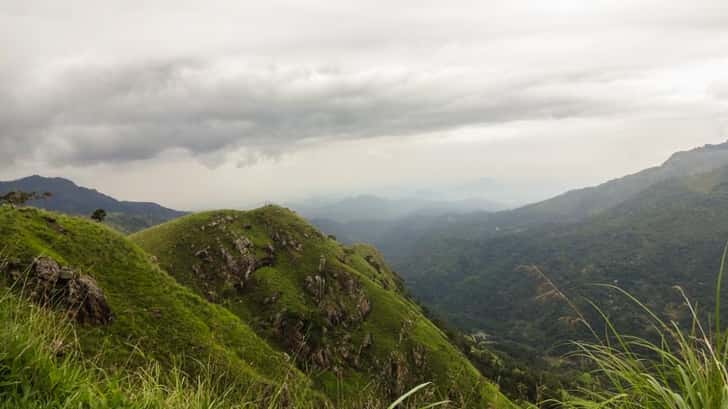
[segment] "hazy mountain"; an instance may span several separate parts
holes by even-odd
[[[290,206],[309,219],[326,219],[340,223],[345,223],[355,221],[390,221],[400,219],[414,214],[427,215],[434,215],[446,213],[459,213],[477,211],[492,211],[504,209],[506,206],[485,199],[473,197],[451,201],[427,199],[414,197],[399,199],[390,199],[372,195],[360,195],[339,200],[326,202],[314,202],[293,204]]]
[[[677,284],[702,305],[711,304],[715,275],[728,231],[728,143],[675,154],[661,166],[591,188],[570,192],[550,200],[507,212],[460,216],[465,219],[427,231],[411,248],[411,252],[395,260],[395,267],[407,280],[413,292],[427,304],[464,328],[486,331],[499,337],[537,346],[549,345],[583,334],[575,313],[535,269],[518,269],[524,265],[536,265],[564,293],[586,311],[585,297],[595,301],[621,326],[643,333],[647,332],[640,315],[626,306],[626,301],[591,284],[596,283],[615,283],[632,292],[658,311],[679,320],[687,316],[673,287]]]
[[[33,206],[75,215],[90,215],[95,209],[102,208],[109,214],[107,221],[125,231],[132,232],[182,216],[185,212],[170,209],[155,203],[145,202],[120,201],[96,190],[78,186],[72,181],[62,178],[51,178],[36,175],[12,181],[0,182],[0,195],[15,190],[30,192],[50,192],[52,196],[46,199],[33,201],[28,204]]]

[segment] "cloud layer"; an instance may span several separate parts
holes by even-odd
[[[182,152],[212,169],[223,166],[254,166],[269,158],[279,158],[305,150],[319,150],[343,141],[369,141],[370,150],[380,149],[384,140],[411,143],[437,135],[454,143],[481,128],[483,141],[495,134],[538,138],[571,133],[575,121],[588,121],[592,127],[634,124],[624,132],[636,136],[656,121],[680,119],[710,123],[706,128],[724,132],[728,107],[728,4],[723,0],[673,1],[520,1],[504,3],[499,1],[419,2],[404,0],[368,5],[312,0],[301,2],[273,1],[258,5],[212,0],[202,9],[193,1],[117,2],[75,1],[71,8],[50,0],[15,1],[0,0],[0,135],[0,171],[31,162],[41,169],[77,168],[164,160],[169,153]],[[676,135],[643,135],[656,142]],[[714,140],[713,133],[694,140]]]

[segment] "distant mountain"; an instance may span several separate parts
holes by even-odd
[[[728,142],[717,145],[708,145],[688,151],[676,153],[662,165],[644,170],[638,173],[604,183],[598,186],[570,191],[550,199],[512,210],[497,212],[477,212],[459,216],[457,221],[441,227],[437,233],[448,235],[458,238],[480,239],[517,231],[544,224],[571,223],[581,221],[617,206],[657,183],[674,178],[685,177],[711,171],[728,164]]]
[[[187,213],[167,208],[155,203],[142,202],[120,201],[96,190],[78,186],[72,181],[62,178],[51,178],[36,175],[12,181],[0,182],[0,194],[17,190],[29,192],[50,192],[52,196],[46,199],[33,201],[28,204],[36,207],[76,215],[90,215],[95,209],[102,208],[109,214],[107,222],[124,231],[129,232],[137,231],[184,215]]]
[[[540,348],[580,336],[586,336],[575,312],[560,294],[564,294],[586,313],[590,310],[586,299],[594,301],[622,328],[644,334],[650,332],[639,313],[629,308],[627,300],[592,284],[597,283],[616,284],[630,291],[660,313],[678,321],[687,317],[674,285],[682,287],[692,299],[705,306],[712,302],[714,281],[722,249],[728,236],[728,144],[708,146],[675,154],[661,166],[590,188],[573,191],[546,201],[511,211],[464,215],[448,224],[440,224],[420,235],[410,252],[392,260],[413,291],[425,304],[463,328],[484,331],[502,340],[509,340]],[[535,270],[518,266],[539,266]],[[553,284],[562,292],[554,291]]]
[[[477,211],[490,211],[503,210],[505,206],[489,200],[474,197],[460,200],[448,201],[417,198],[390,199],[372,195],[360,195],[328,203],[304,204],[295,204],[291,206],[304,216],[310,219],[326,219],[340,223],[368,221],[388,221],[400,219],[414,214],[425,215],[433,215],[447,213],[459,213]]]

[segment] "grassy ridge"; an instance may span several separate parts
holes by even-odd
[[[3,254],[28,265],[38,254],[50,256],[62,264],[94,277],[103,290],[115,317],[112,323],[106,326],[80,326],[76,329],[83,356],[95,358],[99,365],[112,371],[125,370],[147,366],[151,362],[157,362],[167,368],[180,363],[184,370],[194,373],[200,368],[198,362],[208,363],[234,380],[252,384],[268,384],[273,389],[286,378],[305,389],[306,377],[288,363],[283,354],[273,348],[236,316],[220,306],[208,302],[182,286],[157,266],[144,251],[119,234],[104,226],[81,219],[30,208],[15,209],[5,206],[0,209],[0,248]]]
[[[425,317],[420,307],[402,294],[401,280],[387,267],[379,253],[367,246],[345,247],[325,236],[291,211],[274,205],[248,212],[220,211],[191,215],[132,235],[131,239],[158,258],[160,266],[189,288],[225,307],[250,324],[259,335],[293,355],[298,354],[298,366],[310,375],[319,389],[336,401],[358,400],[363,395],[391,397],[422,382],[433,381],[432,399],[450,398],[467,407],[504,407],[509,405],[495,387],[488,383],[437,327]],[[219,272],[227,270],[222,252],[235,253],[234,240],[249,239],[257,259],[265,257],[267,248],[275,247],[273,264],[255,271],[242,290],[231,284],[230,276]],[[306,347],[315,352],[308,356],[287,344],[287,338],[273,322],[278,315],[305,324]],[[364,319],[360,318],[360,298],[347,295],[346,282],[349,278],[353,281],[354,294],[361,290],[371,308]],[[324,277],[325,294],[320,300],[307,289],[307,281],[316,276]],[[332,324],[326,315],[332,311],[341,315],[342,323]],[[326,364],[317,361],[315,351],[323,351],[329,358]],[[365,346],[367,338],[371,340],[371,346]]]
[[[42,254],[95,279],[103,291],[115,318],[107,325],[50,324],[64,321],[60,314],[28,305],[18,284],[0,302],[1,341],[5,346],[0,352],[0,407],[140,407],[149,408],[318,407],[371,408],[385,407],[398,396],[422,382],[433,381],[435,385],[408,399],[408,407],[449,398],[455,407],[511,407],[493,385],[485,381],[439,329],[423,316],[419,306],[403,296],[399,278],[387,268],[377,250],[363,246],[346,249],[285,209],[270,207],[254,212],[221,212],[193,215],[132,237],[149,250],[158,246],[155,257],[114,230],[89,220],[31,208],[0,207],[0,250],[15,265],[29,265]],[[256,270],[254,283],[242,293],[213,274],[200,281],[190,267],[200,260],[196,253],[200,245],[223,246],[232,252],[235,248],[221,231],[248,236],[255,244],[255,257],[266,257],[265,244],[276,243],[275,262]],[[325,367],[290,349],[290,345],[269,323],[280,312],[286,320],[305,319],[305,340],[311,345],[334,348]],[[326,278],[330,289],[315,303],[305,281],[318,272],[324,275],[335,272],[340,281]],[[345,324],[330,326],[321,308],[333,308]],[[347,347],[348,360],[356,353],[361,359],[355,366],[335,352]],[[223,217],[226,225],[202,232],[201,227]],[[1,272],[0,284],[11,285],[8,274]],[[415,366],[416,353],[421,354],[423,363]],[[275,303],[265,302],[276,293]],[[403,389],[394,389],[395,378]]]

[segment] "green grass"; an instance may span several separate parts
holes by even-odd
[[[94,357],[102,367],[112,371],[122,371],[145,366],[151,359],[168,368],[177,363],[193,375],[199,367],[195,362],[208,362],[234,379],[257,384],[279,385],[282,379],[292,379],[293,383],[307,390],[308,379],[288,362],[283,354],[272,347],[236,316],[223,307],[208,302],[181,285],[152,262],[146,253],[123,236],[105,226],[82,219],[30,208],[15,209],[5,206],[0,209],[0,247],[5,255],[27,265],[37,256],[46,255],[52,257],[62,264],[94,277],[103,289],[115,318],[108,326],[79,326],[76,330],[82,353],[87,357]]]
[[[0,295],[0,341],[2,348],[0,355],[0,408],[27,409],[85,408],[92,409],[267,409],[290,408],[312,409],[331,406],[323,402],[312,400],[309,394],[292,394],[288,384],[272,389],[267,384],[253,384],[245,388],[231,387],[220,374],[215,375],[214,368],[201,364],[198,376],[191,376],[176,366],[166,369],[151,360],[148,366],[124,373],[110,374],[92,361],[83,359],[73,325],[58,314],[35,306],[8,290],[3,290]],[[430,408],[444,404],[444,402],[418,406],[406,404],[407,399],[416,405],[417,397],[411,395],[428,385],[422,385],[392,404],[388,407],[415,407]],[[383,405],[372,405],[361,408],[383,408]]]
[[[209,368],[202,368],[199,376],[191,377],[176,366],[165,370],[157,363],[150,361],[147,367],[124,373],[110,374],[91,360],[82,360],[81,347],[74,327],[58,314],[34,306],[9,291],[0,291],[0,352],[0,407],[24,409],[37,408],[134,408],[219,409],[253,407],[279,407],[275,391],[266,390],[263,384],[253,385],[246,389],[236,389],[225,387],[226,383],[212,375]],[[311,400],[308,405],[300,407],[316,407]]]
[[[427,382],[434,383],[399,403],[396,407],[416,408],[451,399],[450,407],[511,407],[509,402],[481,376],[436,326],[423,317],[420,307],[402,294],[399,278],[386,267],[375,249],[364,247],[344,248],[284,208],[269,207],[253,212],[215,212],[192,215],[127,238],[103,224],[37,209],[2,206],[0,210],[0,259],[7,258],[16,264],[28,266],[42,254],[81,273],[93,276],[103,290],[115,318],[110,324],[95,327],[66,322],[61,312],[34,307],[25,300],[22,287],[10,283],[2,267],[0,273],[0,407],[15,408],[276,408],[280,407],[370,409],[386,407],[407,391]],[[274,231],[303,244],[301,251],[277,245],[275,265],[257,270],[254,287],[243,294],[211,275],[202,281],[190,270],[199,246],[226,246],[231,251],[235,249],[217,229],[201,230],[209,221],[229,216],[225,234],[245,235],[255,243],[257,257],[262,257]],[[303,289],[305,277],[317,273],[322,254],[329,269],[354,279],[372,302],[372,309],[365,321],[324,331],[319,307]],[[285,347],[285,343],[267,327],[267,319],[281,310],[308,323],[307,336],[328,346],[346,342],[360,343],[370,332],[375,344],[356,366],[338,360],[335,368],[313,369]],[[397,355],[410,368],[402,391],[392,391],[389,379],[389,358]],[[426,351],[427,366],[414,370],[411,352],[415,346]],[[330,295],[348,315],[359,307],[340,293]],[[281,295],[275,306],[261,304],[274,291]],[[409,321],[409,330],[400,337],[400,329]]]
[[[681,295],[692,316],[692,325],[686,328],[674,321],[665,321],[637,299],[622,289],[610,287],[637,305],[649,316],[656,335],[656,341],[622,334],[605,315],[608,330],[604,340],[594,343],[578,342],[576,356],[589,362],[597,368],[592,375],[598,382],[594,387],[582,389],[556,403],[567,409],[720,409],[728,407],[728,333],[720,324],[720,294],[728,250],[726,246],[717,280],[715,312],[711,319],[701,321],[701,316],[679,286],[675,288]]]
[[[131,239],[148,252],[158,258],[160,266],[186,286],[224,306],[250,325],[259,335],[278,347],[285,349],[284,340],[270,328],[270,319],[280,312],[305,322],[310,344],[332,349],[341,344],[359,346],[368,333],[373,340],[373,346],[362,354],[359,366],[339,358],[335,364],[339,373],[338,377],[332,369],[313,368],[302,359],[298,359],[299,367],[314,380],[316,388],[340,404],[376,396],[383,402],[400,392],[392,386],[389,364],[395,355],[407,366],[406,389],[427,382],[433,382],[427,393],[431,401],[449,398],[459,407],[506,407],[510,404],[493,385],[486,381],[439,328],[425,317],[420,307],[403,293],[401,279],[388,268],[381,255],[372,247],[361,245],[346,247],[325,236],[293,212],[276,206],[267,206],[253,211],[216,211],[190,215],[132,235]],[[371,302],[372,308],[366,319],[346,327],[327,325],[316,301],[303,289],[306,276],[324,275],[333,292],[328,297],[349,315],[356,315],[357,305],[332,283],[343,274],[355,280]],[[218,250],[221,246],[234,254],[233,240],[242,236],[253,242],[256,254],[262,256],[267,245],[272,244],[276,247],[274,265],[255,271],[251,284],[242,291],[233,290],[218,272],[226,269]],[[420,369],[413,364],[412,350],[421,348],[426,356],[426,365]],[[204,263],[194,254],[202,248],[211,248],[212,260]],[[275,240],[276,235],[303,245],[299,250],[284,246]],[[279,294],[278,302],[265,304],[264,299]],[[318,271],[322,256],[326,260],[324,273]],[[194,265],[204,267],[203,275],[196,273]]]

